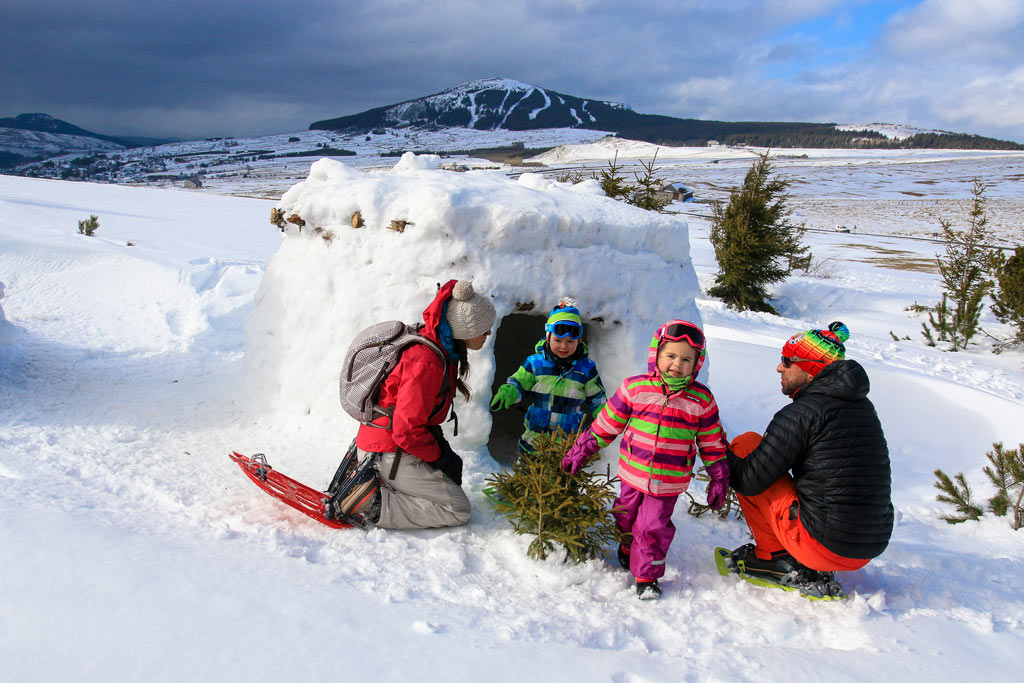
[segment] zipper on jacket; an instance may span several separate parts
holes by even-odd
[[[666,394],[660,408],[651,457],[649,462],[647,487],[649,493],[654,493],[651,489],[651,483],[653,476],[653,472],[658,443],[660,435],[660,429],[662,422],[664,410],[671,397]]]
[[[671,392],[667,384],[663,384],[664,399],[661,405],[658,418],[655,435],[654,444],[648,470],[648,492],[651,492],[651,481],[653,477],[654,460],[660,435],[660,428],[662,423],[664,411],[673,395],[685,391],[685,387],[675,392]]]

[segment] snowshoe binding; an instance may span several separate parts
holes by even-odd
[[[835,580],[834,572],[820,572],[804,566],[786,552],[777,553],[769,560],[760,559],[754,554],[754,544],[747,544],[732,551],[724,548],[716,548],[716,562],[722,575],[735,574],[751,583],[768,587],[777,587],[786,590],[799,592],[802,596],[815,600],[842,600],[847,596],[841,585]]]
[[[380,515],[380,483],[372,457],[367,457],[357,464],[355,459],[356,451],[353,444],[340,465],[327,492],[330,496],[327,506],[329,517],[364,528],[376,523]]]

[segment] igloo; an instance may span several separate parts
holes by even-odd
[[[16,337],[16,327],[6,319],[2,305],[0,305],[0,359],[1,361],[8,351],[6,347],[10,347],[14,345]],[[3,299],[5,295],[5,286],[3,282],[0,282],[0,299]]]
[[[520,406],[493,414],[488,408],[493,389],[505,381],[543,336],[544,319],[561,295],[574,296],[586,324],[585,341],[610,394],[626,376],[646,370],[647,347],[657,325],[675,317],[701,322],[694,300],[699,285],[690,260],[687,224],[678,217],[642,210],[604,196],[596,180],[570,185],[527,173],[513,179],[498,171],[456,172],[438,169],[439,157],[409,153],[391,170],[364,172],[327,158],[313,163],[308,178],[288,189],[271,215],[284,232],[281,246],[269,261],[246,326],[246,372],[251,391],[276,418],[325,427],[341,442],[353,437],[357,426],[340,408],[337,379],[347,345],[360,329],[387,319],[416,323],[439,284],[451,279],[472,279],[475,290],[491,297],[498,315],[494,333],[481,351],[470,353],[470,401],[456,400],[460,432],[451,444],[464,452],[487,448],[498,461],[507,462],[514,450],[524,416]]]

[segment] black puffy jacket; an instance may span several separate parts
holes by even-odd
[[[777,412],[768,426],[761,444],[744,459],[730,455],[731,485],[739,494],[750,496],[760,494],[787,472],[792,471],[799,502],[799,518],[808,533],[833,553],[850,559],[871,559],[881,554],[887,546],[893,527],[893,508],[891,502],[891,471],[886,441],[874,407],[867,397],[870,386],[866,372],[856,361],[844,360],[830,363],[811,382],[796,393],[792,402]]]

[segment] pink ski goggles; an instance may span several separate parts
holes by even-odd
[[[699,351],[704,349],[706,341],[703,333],[698,327],[690,323],[683,322],[667,323],[660,331],[660,338],[662,342],[671,342],[686,341],[690,346]]]

